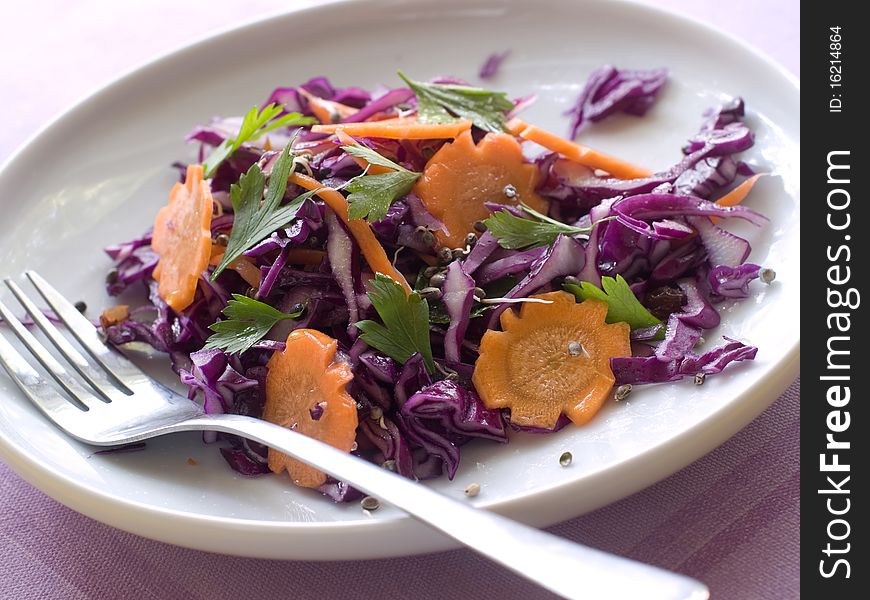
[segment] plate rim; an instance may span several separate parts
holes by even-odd
[[[635,493],[665,478],[705,455],[741,430],[778,398],[800,374],[800,339],[799,334],[797,340],[769,369],[767,380],[757,382],[764,390],[747,390],[685,431],[621,461],[543,490],[527,490],[488,501],[477,501],[475,505],[542,527],[575,517]],[[149,518],[164,518],[174,523],[183,522],[195,527],[217,525],[230,529],[289,535],[319,531],[404,527],[415,522],[403,513],[365,521],[269,521],[194,513],[123,498],[78,481],[65,473],[60,473],[21,451],[0,430],[0,457],[22,478],[56,500],[80,513],[117,528],[150,538],[196,549],[215,551],[213,546],[204,542],[170,540],[142,531],[143,527],[128,527],[120,518],[122,512],[145,512]],[[324,0],[318,3],[286,8],[265,14],[244,22],[216,29],[134,65],[69,105],[40,127],[15,149],[0,166],[0,178],[36,144],[41,137],[116,87],[156,69],[179,56],[226,37],[256,29],[275,19],[286,19],[302,13],[335,10],[337,6],[354,3],[409,5],[419,0]],[[739,47],[779,75],[792,86],[799,99],[800,79],[768,54],[748,42],[709,23],[641,0],[580,0],[584,3],[605,6],[609,10],[627,9],[645,11],[655,17],[680,21],[684,25],[723,39]],[[655,468],[649,468],[630,483],[618,486],[618,490],[584,510],[565,516],[564,510],[536,516],[525,513],[524,504],[532,500],[552,500],[567,493],[571,488],[609,477],[614,469],[626,470],[645,465],[656,458]],[[418,550],[391,551],[380,547],[370,558],[416,554],[458,547],[450,539],[433,537]],[[231,552],[236,555],[264,558],[288,558],[287,554],[263,553],[242,550]],[[519,0],[477,0],[490,6],[509,6]],[[687,442],[700,450],[690,453],[668,452],[674,448],[686,447]],[[306,560],[330,560],[324,556],[306,556]],[[445,4],[465,4],[460,0],[446,0]],[[752,405],[750,396],[764,399]],[[799,211],[799,192],[795,201]]]

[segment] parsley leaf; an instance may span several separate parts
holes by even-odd
[[[603,290],[588,282],[581,282],[580,286],[569,284],[563,286],[565,290],[573,294],[580,301],[592,298],[606,302],[608,306],[608,310],[606,318],[606,323],[626,322],[632,330],[646,328],[662,324],[660,320],[650,313],[638,300],[631,290],[629,285],[621,275],[617,275],[615,279],[611,277],[602,277],[602,284]],[[659,335],[664,333],[660,330]]]
[[[456,120],[454,115],[471,121],[476,126],[488,132],[500,132],[505,131],[506,118],[504,113],[513,109],[514,105],[504,92],[497,92],[475,87],[446,84],[427,83],[411,80],[400,71],[399,75],[408,85],[417,97],[419,123],[448,123]]]
[[[233,300],[229,301],[223,312],[227,319],[218,321],[208,327],[215,333],[209,337],[204,348],[218,348],[230,353],[240,353],[247,350],[265,336],[274,325],[282,320],[298,318],[302,311],[288,314],[280,311],[267,304],[239,294],[233,294]]]
[[[487,228],[498,240],[502,247],[508,249],[524,249],[552,245],[560,234],[571,235],[590,232],[591,228],[581,228],[562,223],[538,212],[525,205],[521,205],[522,210],[530,215],[532,219],[518,217],[507,210],[500,210],[484,221]]]
[[[232,185],[230,194],[235,216],[227,248],[222,260],[212,274],[213,281],[229,264],[272,232],[293,219],[305,200],[311,197],[317,190],[308,191],[298,196],[286,206],[279,206],[284,196],[289,175],[294,165],[294,158],[288,144],[274,164],[270,178],[270,184],[267,196],[264,201],[265,176],[257,164],[252,165],[248,171],[241,176],[238,183]]]
[[[421,298],[417,292],[406,293],[402,285],[379,272],[369,284],[371,291],[367,294],[384,324],[368,320],[361,321],[355,324],[362,332],[361,337],[366,343],[401,363],[405,363],[414,353],[419,352],[422,356],[427,370],[431,373],[435,373],[435,365],[432,354],[429,332],[429,309],[427,301]]]
[[[213,176],[218,166],[238,149],[244,143],[255,140],[265,134],[279,128],[297,125],[309,125],[316,122],[314,118],[304,116],[296,112],[287,114],[275,119],[283,110],[281,106],[271,103],[260,110],[256,107],[252,107],[244,117],[238,134],[234,137],[228,137],[216,148],[212,152],[203,163],[204,177],[209,178]]]
[[[364,146],[349,146],[341,146],[351,156],[361,158],[371,164],[393,169],[392,172],[374,175],[364,174],[353,179],[347,185],[349,209],[349,219],[354,220],[364,218],[370,222],[375,222],[385,218],[388,210],[392,203],[408,194],[421,174],[407,169]]]
[[[430,323],[440,325],[448,325],[451,323],[451,319],[444,306],[439,304],[433,304],[430,308],[430,312],[429,317]],[[487,311],[495,308],[495,305],[478,304],[471,309],[469,316],[470,319],[478,318],[484,315]]]

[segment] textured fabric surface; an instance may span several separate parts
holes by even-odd
[[[351,598],[367,599],[466,598],[512,600],[551,597],[517,577],[464,550],[421,557],[338,563],[281,562],[234,558],[178,548],[117,531],[77,514],[37,492],[0,462],[0,599],[92,599],[137,598],[211,600],[250,598]],[[695,576],[710,585],[714,599],[786,599],[799,597],[799,413],[800,385],[798,381],[755,421],[715,451],[662,482],[610,506],[551,528],[557,535]],[[17,12],[0,20],[0,76],[6,92],[0,100],[3,115],[13,116],[0,131],[0,162],[51,116],[79,97],[133,65],[206,32],[282,8],[280,0],[222,1],[112,3],[86,0],[76,3],[49,0],[15,8]],[[797,0],[764,1],[660,0],[657,4],[715,24],[758,46],[799,75],[799,5]]]

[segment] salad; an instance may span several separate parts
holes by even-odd
[[[733,363],[753,359],[758,349],[731,338],[717,345],[703,341],[704,332],[719,325],[719,303],[749,297],[752,280],[772,281],[773,271],[748,262],[750,243],[726,230],[729,218],[764,226],[767,218],[740,204],[760,176],[738,156],[754,144],[739,97],[707,111],[673,167],[657,173],[574,141],[595,122],[620,112],[640,117],[650,109],[668,79],[666,69],[626,70],[604,65],[590,76],[566,119],[567,137],[547,131],[518,116],[535,98],[514,98],[452,78],[419,81],[400,72],[394,88],[338,88],[321,76],[295,87],[280,87],[241,118],[216,118],[188,133],[199,154],[193,163],[176,163],[181,178],[143,236],[105,249],[115,266],[107,276],[107,292],[128,302],[105,309],[100,320],[106,339],[118,348],[141,343],[167,355],[173,369],[210,414],[233,413],[258,417],[308,435],[410,478],[454,477],[463,446],[474,438],[506,444],[512,430],[546,434],[591,420],[605,402],[624,399],[634,386],[690,378],[699,385]],[[287,472],[295,485],[316,489],[339,502],[361,497],[355,489],[285,455],[239,437],[206,433],[232,468],[246,475]],[[490,78],[508,54],[491,56],[479,75]]]

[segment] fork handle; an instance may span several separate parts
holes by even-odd
[[[577,544],[443,495],[427,487],[309,437],[265,421],[238,415],[212,415],[193,418],[169,427],[165,432],[197,430],[209,430],[235,434],[267,445],[313,466],[352,486],[393,505],[466,546],[564,598],[586,600],[604,598],[615,600],[700,600],[708,598],[707,588],[699,582],[685,576]]]

